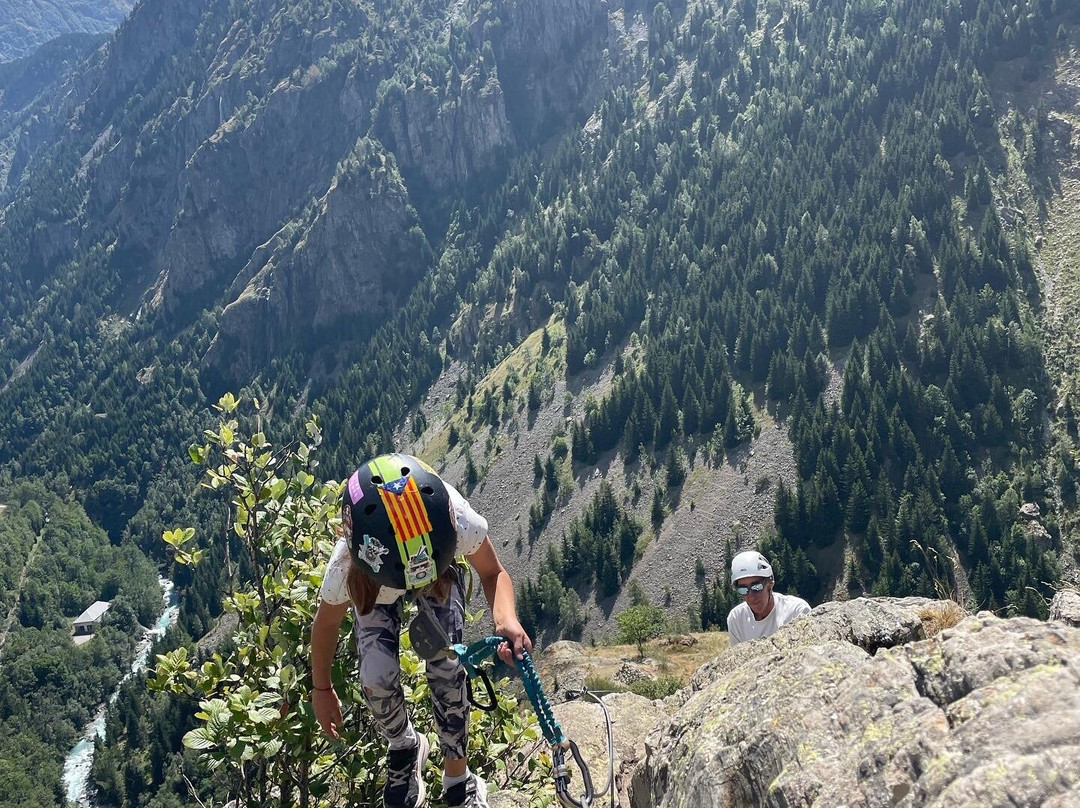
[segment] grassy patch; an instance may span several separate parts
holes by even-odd
[[[527,412],[527,398],[530,379],[535,373],[545,377],[549,386],[565,371],[563,354],[557,347],[565,342],[565,324],[554,317],[546,324],[551,345],[546,355],[542,351],[543,327],[534,331],[504,359],[473,387],[473,418],[469,419],[465,407],[459,407],[448,414],[445,422],[423,448],[424,456],[437,463],[462,446],[473,446],[491,426],[479,416],[481,403],[488,392],[502,405],[504,384],[510,382],[512,417],[520,420]],[[457,431],[458,439],[451,445],[451,429]],[[507,423],[509,419],[504,415],[502,423]]]
[[[922,622],[927,638],[932,637],[944,630],[956,625],[967,616],[966,611],[956,603],[951,601],[942,601],[926,607],[919,611],[919,616]]]
[[[680,678],[667,675],[661,676],[656,679],[643,679],[626,686],[603,676],[591,675],[585,679],[585,688],[598,693],[617,692],[630,692],[649,699],[663,699],[686,686],[686,682]]]

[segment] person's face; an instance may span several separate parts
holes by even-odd
[[[756,577],[747,577],[736,580],[735,584],[736,590],[744,599],[747,604],[753,609],[763,608],[768,602],[773,583],[772,578]]]

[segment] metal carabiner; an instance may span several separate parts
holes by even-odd
[[[553,764],[557,799],[564,808],[589,808],[595,798],[595,794],[590,772],[575,742],[569,739],[562,744],[553,748]],[[569,789],[570,777],[565,760],[565,750],[568,746],[582,776],[584,788],[580,801],[571,796]]]
[[[515,660],[515,664],[545,737],[552,746],[553,770],[558,801],[563,808],[591,808],[593,801],[610,791],[614,806],[614,752],[610,715],[602,701],[587,691],[583,691],[600,704],[604,714],[608,734],[609,774],[608,786],[600,794],[596,794],[589,769],[575,742],[565,737],[547,698],[528,652],[523,650],[521,658]],[[468,701],[476,708],[490,712],[496,708],[497,701],[494,689],[486,670],[480,667],[481,660],[496,653],[498,648],[507,639],[499,636],[490,636],[468,646],[456,644],[446,649],[450,658],[459,659],[466,670]],[[584,790],[579,801],[570,794],[570,773],[566,765],[566,749],[569,749],[583,780]],[[472,679],[478,676],[482,679],[487,690],[489,703],[485,705],[476,700],[472,686]]]

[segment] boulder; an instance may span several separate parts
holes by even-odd
[[[1042,523],[1036,520],[1028,523],[1024,528],[1024,535],[1026,540],[1032,542],[1042,551],[1050,550],[1053,546],[1053,537]]]
[[[656,722],[667,715],[663,702],[655,701],[630,693],[613,693],[602,698],[612,723],[613,733],[616,804],[621,807],[629,805],[627,790],[631,776],[644,754],[644,739]],[[603,709],[591,700],[578,699],[555,706],[554,712],[567,738],[575,742],[590,772],[595,790],[603,789],[609,781],[608,739]],[[527,795],[513,790],[506,790],[488,795],[490,808],[529,808],[530,800]],[[583,781],[572,758],[568,753],[567,760],[571,773],[571,795],[580,800]],[[595,806],[608,806],[610,797],[606,796],[593,801]],[[551,792],[549,780],[544,783],[545,793]]]
[[[565,691],[577,691],[583,689],[588,671],[587,656],[582,645],[576,642],[563,640],[556,642],[544,649],[538,660],[541,676],[549,690],[549,697],[554,701],[563,700]]]
[[[621,806],[629,805],[627,791],[631,777],[639,761],[644,758],[645,738],[657,721],[666,716],[664,704],[632,693],[615,693],[604,696],[602,700],[608,711],[612,722],[615,753],[614,769],[617,804]],[[601,708],[590,700],[580,699],[555,706],[555,713],[567,737],[574,741],[589,768],[595,789],[602,789],[608,780],[609,770],[606,726]],[[571,785],[574,797],[580,797],[581,779],[575,775]],[[608,805],[608,798],[595,801],[597,805]]]
[[[964,614],[961,608],[952,602],[913,597],[903,598],[860,598],[848,601],[825,603],[813,609],[810,615],[790,623],[774,636],[756,642],[769,646],[776,652],[827,641],[850,643],[870,653],[927,637],[946,613]],[[717,678],[729,673],[745,661],[745,650],[729,650],[698,670],[691,679],[691,689],[697,691]]]
[[[1049,611],[1049,619],[1053,621],[1059,621],[1075,627],[1080,627],[1080,593],[1072,589],[1063,589],[1056,593],[1051,603]]]
[[[613,675],[610,671],[619,669],[625,661],[612,657],[588,655],[580,643],[565,640],[556,642],[545,648],[537,660],[538,670],[553,704],[566,700],[567,694],[583,690],[588,677],[598,670],[607,671],[606,677]]]
[[[640,664],[628,661],[625,661],[622,665],[614,677],[615,681],[626,685],[630,685],[643,680],[656,680],[655,674]]]
[[[656,725],[646,739],[644,760],[633,774],[630,795],[634,808],[688,808],[692,806],[798,806],[864,808],[883,806],[953,806],[1076,805],[1080,795],[1080,629],[1023,618],[1004,620],[985,612],[937,632],[956,613],[955,604],[909,599],[875,599],[826,604],[767,639],[726,652],[696,677],[679,712]]]

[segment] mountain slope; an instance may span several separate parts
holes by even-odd
[[[533,547],[512,568],[540,572],[542,566],[605,613],[613,604],[594,587],[625,584],[634,564],[590,543],[547,551],[599,487],[594,469],[609,470],[620,504],[642,524],[643,580],[679,591],[673,609],[710,595],[649,570],[720,572],[730,545],[763,538],[788,586],[816,598],[828,591],[922,593],[955,588],[981,605],[1033,612],[1055,569],[1066,502],[1034,458],[1053,448],[1035,426],[1050,397],[1031,300],[1038,283],[1024,236],[1003,228],[981,167],[1000,145],[984,71],[1001,60],[1037,70],[1053,31],[1076,21],[1041,4],[1010,6],[988,1],[963,6],[730,4],[615,6],[582,0],[447,6],[260,2],[244,10],[209,0],[141,3],[111,42],[34,100],[48,132],[11,158],[0,248],[11,271],[2,277],[3,460],[21,473],[68,473],[94,517],[154,548],[157,523],[178,507],[176,444],[197,433],[206,395],[250,381],[288,431],[287,414],[313,406],[328,429],[331,475],[386,446],[453,359],[466,369],[456,403],[469,411],[459,425],[486,445],[471,458],[488,472],[476,496],[488,509],[522,518],[531,497],[538,505]],[[547,322],[564,333],[557,363],[542,373],[545,430],[508,455],[499,446],[530,430],[526,387],[483,391],[477,382]],[[551,495],[529,495],[520,466],[553,456]],[[467,464],[460,446],[445,454],[451,476]],[[1046,516],[1035,529],[1019,511],[1029,501]],[[416,434],[448,415],[423,411]]]
[[[620,2],[561,0],[519,3],[144,0],[107,44],[71,50],[67,68],[22,78],[2,125],[3,206],[0,235],[0,466],[13,477],[42,476],[65,484],[116,543],[128,538],[163,562],[162,527],[196,523],[208,561],[180,579],[183,630],[197,638],[215,621],[232,558],[222,503],[197,489],[183,451],[212,419],[207,405],[229,386],[259,398],[259,423],[275,441],[287,442],[310,410],[324,425],[321,473],[339,480],[361,459],[406,442],[429,457],[490,516],[495,543],[518,583],[520,613],[539,637],[610,635],[614,613],[642,595],[664,606],[672,619],[721,625],[732,597],[723,575],[731,551],[757,543],[776,561],[780,587],[816,601],[865,594],[954,594],[972,607],[1041,616],[1052,587],[1075,578],[1076,436],[1069,414],[1066,316],[1037,261],[1068,256],[1066,206],[1047,196],[1051,224],[1040,245],[1006,192],[1070,160],[1057,120],[1010,113],[998,72],[1037,86],[1077,36],[1077,10],[1044,2]],[[153,738],[153,754],[112,754],[115,788],[166,803],[182,771],[164,752],[178,725],[149,714],[134,721]]]
[[[0,63],[28,56],[40,45],[59,36],[73,34],[102,34],[114,31],[134,5],[133,0],[0,0]]]
[[[1017,228],[1029,232],[1038,258],[1037,267],[1042,304],[1041,326],[1047,346],[1047,368],[1054,385],[1052,430],[1055,450],[1046,458],[1047,474],[1057,482],[1057,495],[1069,504],[1076,501],[1076,471],[1080,463],[1080,443],[1077,432],[1080,407],[1080,332],[1074,327],[1080,312],[1080,268],[1075,259],[1080,223],[1076,215],[1080,201],[1080,168],[1075,147],[1080,134],[1080,124],[1075,111],[1080,94],[1080,62],[1075,27],[1062,27],[1057,34],[1057,46],[1046,55],[1038,70],[1026,75],[1001,66],[991,75],[1004,149],[999,193],[1002,205]],[[1078,529],[1075,508],[1067,509],[1062,532],[1075,535]],[[1068,553],[1062,562],[1072,571],[1077,570],[1076,558]]]

